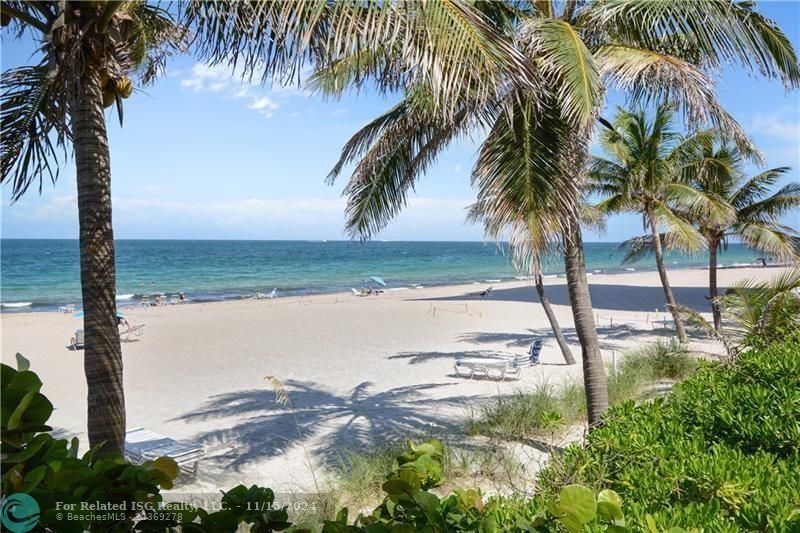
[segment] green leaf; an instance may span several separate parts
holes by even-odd
[[[414,500],[426,513],[430,513],[436,509],[439,504],[439,498],[433,494],[425,491],[418,491],[414,496]]]
[[[22,492],[29,493],[34,490],[45,477],[47,470],[47,465],[40,465],[29,472],[24,478],[22,489]]]
[[[30,362],[23,356],[19,353],[16,353],[15,355],[17,363],[17,367],[18,371],[25,371],[29,370],[30,366]]]
[[[411,494],[413,491],[413,487],[407,482],[401,479],[390,479],[383,483],[382,488],[383,491],[390,495],[400,495]]]
[[[587,487],[580,485],[575,484],[564,487],[561,491],[559,497],[559,508],[567,515],[561,519],[569,527],[576,525],[582,526],[592,521],[595,517],[597,513],[597,504],[594,493]]]
[[[618,520],[623,518],[622,501],[619,495],[615,492],[606,488],[598,494],[597,501],[597,510],[599,515],[604,519],[609,521]]]
[[[25,411],[31,403],[37,393],[35,391],[31,391],[25,394],[13,412],[8,422],[8,429],[12,430],[17,428],[20,424],[23,415]]]
[[[26,391],[33,391],[37,392],[41,389],[42,383],[38,376],[33,372],[28,370],[17,372],[8,384],[8,388]]]
[[[157,470],[165,474],[170,480],[175,480],[178,476],[180,471],[178,466],[175,460],[169,457],[158,457],[153,463],[153,469]]]

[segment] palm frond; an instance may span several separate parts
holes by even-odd
[[[478,200],[470,211],[471,220],[482,220],[487,238],[498,240],[507,239],[513,264],[520,273],[535,274],[540,256],[558,246],[566,222],[581,214],[578,182],[562,169],[567,168],[566,155],[570,151],[566,126],[554,110],[546,111],[523,99],[513,96],[497,117],[479,152],[473,171],[473,185],[477,190]]]
[[[359,160],[343,192],[348,200],[346,211],[346,231],[352,236],[366,240],[382,229],[407,203],[408,193],[416,181],[449,143],[470,128],[474,119],[473,110],[463,107],[451,118],[431,113],[423,106],[415,105],[411,99],[406,99],[383,115],[363,128],[348,141],[339,160],[329,175],[329,181],[334,180],[348,163]]]
[[[790,171],[790,167],[780,167],[767,170],[751,178],[744,183],[735,191],[731,193],[730,202],[735,208],[740,209],[761,199],[768,193],[770,189],[779,179]]]
[[[602,102],[603,89],[595,58],[586,46],[577,30],[567,22],[554,19],[533,18],[523,22],[520,29],[519,40],[523,49],[535,62],[554,91],[567,121],[580,131],[587,131],[592,126]]]
[[[776,337],[800,326],[800,269],[795,268],[785,271],[771,280],[763,282],[744,280],[733,284],[720,300],[724,315],[729,321],[724,334],[740,343],[752,342],[768,338],[774,341]]]
[[[333,3],[326,0],[274,0],[255,3],[194,0],[186,3],[185,19],[195,31],[195,45],[199,54],[213,64],[222,63],[241,67],[247,76],[260,77],[266,84],[275,76],[287,83],[299,81],[300,72],[308,64],[321,69],[340,68],[338,80],[356,85],[371,81],[381,90],[391,92],[426,83],[438,109],[447,113],[458,107],[458,98],[468,91],[472,98],[485,100],[495,95],[510,71],[522,85],[533,80],[531,68],[528,61],[479,10],[460,0],[434,0],[427,2],[391,2],[348,0]],[[336,62],[363,58],[363,50],[381,51],[387,51],[380,61],[362,61],[356,71]]]
[[[621,264],[627,264],[634,263],[646,258],[653,254],[653,235],[644,235],[630,238],[624,241],[618,246],[618,250],[623,251],[624,255]],[[660,235],[662,243],[666,242],[666,235],[662,232]]]
[[[0,79],[2,107],[0,118],[2,134],[0,139],[1,171],[0,181],[4,184],[11,182],[12,200],[16,201],[27,191],[31,184],[38,183],[38,189],[41,193],[44,178],[54,182],[58,176],[58,159],[67,157],[66,144],[71,138],[67,117],[66,97],[58,91],[64,87],[48,76],[49,69],[46,64],[32,67],[22,67],[5,71]]]
[[[800,183],[790,183],[785,185],[773,194],[766,198],[756,201],[751,202],[741,206],[738,212],[738,217],[740,221],[774,221],[791,211],[800,207]]]
[[[694,218],[702,218],[716,225],[724,225],[732,223],[736,220],[737,214],[734,208],[723,198],[718,195],[699,190],[687,184],[675,182],[666,185],[664,197],[670,205],[681,213],[685,213]]]
[[[755,155],[757,151],[747,135],[737,121],[728,113],[717,99],[713,80],[702,70],[688,61],[652,50],[617,44],[601,46],[596,54],[601,75],[610,85],[626,92],[634,107],[671,102],[679,102],[690,125],[713,124],[732,138],[742,150]]]
[[[664,244],[667,249],[678,250],[691,253],[703,250],[707,244],[704,237],[693,224],[677,213],[665,204],[659,201],[654,201],[652,209],[654,219],[658,225],[665,228],[665,239]]]
[[[614,42],[680,57],[699,65],[705,65],[717,71],[725,64],[739,63],[752,72],[760,73],[771,78],[780,78],[787,87],[797,87],[800,82],[800,69],[795,51],[790,41],[774,22],[755,11],[755,3],[750,1],[708,0],[701,2],[677,2],[638,0],[598,0],[581,12],[579,24],[587,29],[587,40],[599,45]]]
[[[732,233],[739,237],[749,247],[774,256],[780,260],[794,261],[800,257],[800,237],[794,229],[769,222],[743,222],[735,225],[732,229]]]
[[[478,201],[484,205],[489,217],[498,225],[515,223],[521,218],[538,216],[542,226],[550,229],[563,228],[564,218],[576,213],[578,198],[577,183],[562,172],[566,126],[554,113],[539,112],[532,103],[515,99],[497,118],[479,151],[472,175],[473,186],[477,189]]]

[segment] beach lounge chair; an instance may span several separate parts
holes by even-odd
[[[519,378],[523,367],[531,366],[538,364],[542,346],[542,339],[536,339],[532,343],[527,354],[510,358],[505,357],[491,358],[464,358],[455,360],[454,367],[456,374],[460,377],[472,378],[476,376],[482,375],[488,379],[504,380],[508,377]]]
[[[276,297],[277,297],[277,288],[273,288],[273,289],[267,296],[268,299],[272,299]]]
[[[191,482],[197,478],[197,461],[207,456],[202,445],[178,442],[173,439],[139,427],[126,431],[125,454],[126,459],[137,464],[164,456],[172,458],[178,465],[180,470],[178,478],[179,482]]]
[[[131,325],[130,329],[123,332],[124,340],[129,341],[133,339],[131,338],[135,336],[140,338],[144,332],[145,323],[140,324],[135,324]]]
[[[143,295],[140,302],[140,306],[144,308],[149,308],[151,305],[150,296],[148,295]]]
[[[68,305],[59,307],[59,312],[63,313],[67,313],[70,314],[75,312],[75,304],[70,304]]]
[[[355,296],[361,297],[370,295],[369,294],[369,292],[363,288],[360,290],[353,288],[351,288],[351,290]]]
[[[84,347],[84,329],[79,329],[75,331],[75,335],[70,341],[70,348],[74,350],[83,349]]]

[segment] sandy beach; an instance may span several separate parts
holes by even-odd
[[[199,491],[250,483],[295,490],[312,487],[312,478],[303,447],[309,451],[317,473],[334,460],[342,446],[363,447],[389,438],[461,428],[464,414],[483,399],[545,381],[557,384],[570,376],[580,377],[581,366],[565,367],[533,288],[523,281],[496,283],[488,300],[473,296],[490,283],[389,291],[374,297],[359,298],[346,294],[208,303],[123,310],[130,323],[146,323],[144,336],[123,344],[128,428],[141,426],[174,438],[202,442],[209,456],[200,463],[198,481],[187,490]],[[2,314],[3,361],[13,365],[15,352],[25,354],[44,381],[44,392],[56,406],[51,422],[58,436],[78,436],[85,445],[86,412],[82,352],[67,349],[68,340],[82,323],[69,315],[52,312]],[[655,271],[589,277],[605,361],[629,348],[670,334],[651,322],[664,317],[664,297]],[[543,337],[542,365],[523,370],[520,380],[502,382],[461,379],[453,373],[453,359],[461,355],[523,354],[534,337]],[[672,270],[669,276],[679,302],[707,312],[707,270]],[[564,278],[547,278],[548,294],[575,354],[579,358]],[[776,268],[744,268],[719,270],[720,286],[745,278],[768,279],[781,272]],[[267,374],[279,379],[287,390],[300,427],[299,433],[291,411],[276,402]],[[718,350],[712,341],[698,337],[693,340],[699,349]]]

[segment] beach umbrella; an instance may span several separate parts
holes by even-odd
[[[388,286],[387,285],[385,281],[380,277],[376,276],[372,276],[371,279],[371,280],[384,287]]]
[[[77,318],[81,318],[84,316],[84,312],[82,311],[80,311],[72,315],[72,317]],[[118,311],[117,312],[117,317],[124,317],[124,314],[123,314]]]

